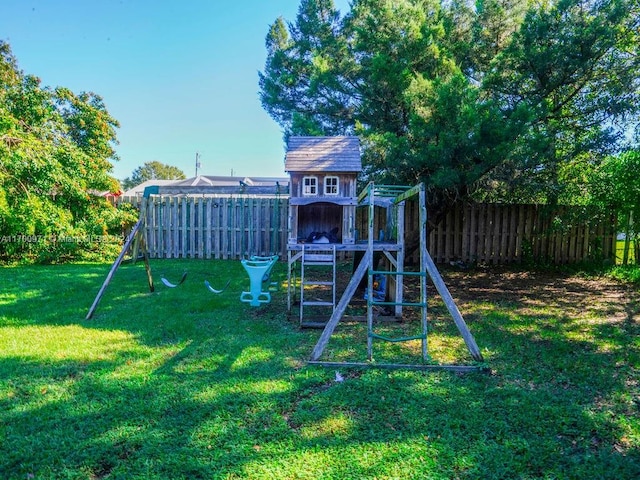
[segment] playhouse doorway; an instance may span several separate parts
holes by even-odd
[[[338,243],[342,242],[343,212],[343,206],[327,202],[316,202],[306,205],[300,205],[298,208],[298,239],[302,241],[306,240],[314,232],[329,232],[336,228],[338,229],[337,238]]]

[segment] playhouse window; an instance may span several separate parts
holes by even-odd
[[[303,177],[303,195],[318,195],[317,181],[317,177]]]
[[[324,184],[324,194],[328,196],[334,196],[338,195],[339,191],[339,177],[333,176],[325,177]]]

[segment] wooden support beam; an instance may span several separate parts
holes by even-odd
[[[85,319],[87,320],[91,318],[101,299],[115,272],[121,263],[127,251],[136,237],[143,222],[142,216],[134,226],[125,243],[118,257],[114,262],[93,303],[90,308],[88,313]]]
[[[139,234],[140,241],[140,245],[142,249],[143,255],[144,264],[147,275],[147,279],[150,292],[152,294],[155,290],[151,268],[149,258],[148,250],[146,246],[146,242],[142,233]]]
[[[424,189],[424,188],[423,184],[419,184],[410,188],[404,192],[400,194],[395,198],[394,203],[398,204],[399,203],[408,199],[413,196],[417,194],[422,190]]]
[[[318,341],[311,354],[311,360],[314,361],[318,360],[324,351],[332,334],[343,315],[356,290],[361,280],[371,264],[372,260],[372,251],[368,250],[364,255],[361,261],[353,275],[327,324],[324,329]]]
[[[479,362],[484,362],[483,358],[473,336],[469,330],[462,316],[444,282],[436,266],[428,252],[425,257],[427,271],[453,319],[465,342],[469,351],[474,359]]]

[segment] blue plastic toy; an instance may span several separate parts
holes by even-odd
[[[264,257],[260,256],[253,256],[248,259],[240,260],[243,266],[249,275],[250,283],[250,291],[242,291],[240,299],[243,302],[250,303],[251,306],[259,306],[264,303],[269,303],[271,299],[270,292],[262,290],[262,283],[269,280],[271,270],[278,259],[278,255]]]

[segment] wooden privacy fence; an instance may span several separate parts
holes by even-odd
[[[141,214],[145,216],[144,234],[150,256],[154,258],[200,258],[237,259],[252,255],[269,255],[286,253],[288,198],[242,198],[207,196],[202,197],[172,196],[153,196],[139,200]]]
[[[569,264],[594,259],[615,258],[616,246],[616,222],[614,217],[603,222],[591,221],[567,221],[572,217],[571,207],[565,207],[552,211],[540,205],[513,205],[465,203],[456,205],[430,234],[428,238],[428,249],[435,262],[442,263],[457,261],[498,265],[523,262],[547,262],[553,264]],[[411,217],[415,217],[414,208],[408,208]]]
[[[568,226],[565,221],[558,222],[558,212],[550,215],[543,207],[535,205],[509,205],[465,203],[455,206],[429,235],[427,248],[436,263],[448,263],[452,261],[474,262],[490,264],[507,264],[531,260],[561,264],[574,263],[593,258],[614,258],[616,239],[615,219],[605,222],[584,222]],[[288,197],[255,198],[220,196],[153,196],[147,199],[127,198],[122,200],[138,206],[145,217],[144,233],[151,258],[200,258],[237,259],[252,255],[286,255],[288,232]],[[407,233],[418,227],[418,209],[409,201],[405,212]],[[376,230],[385,228],[387,219],[384,209],[376,209]],[[356,223],[359,232],[366,231],[365,209],[358,209]]]

